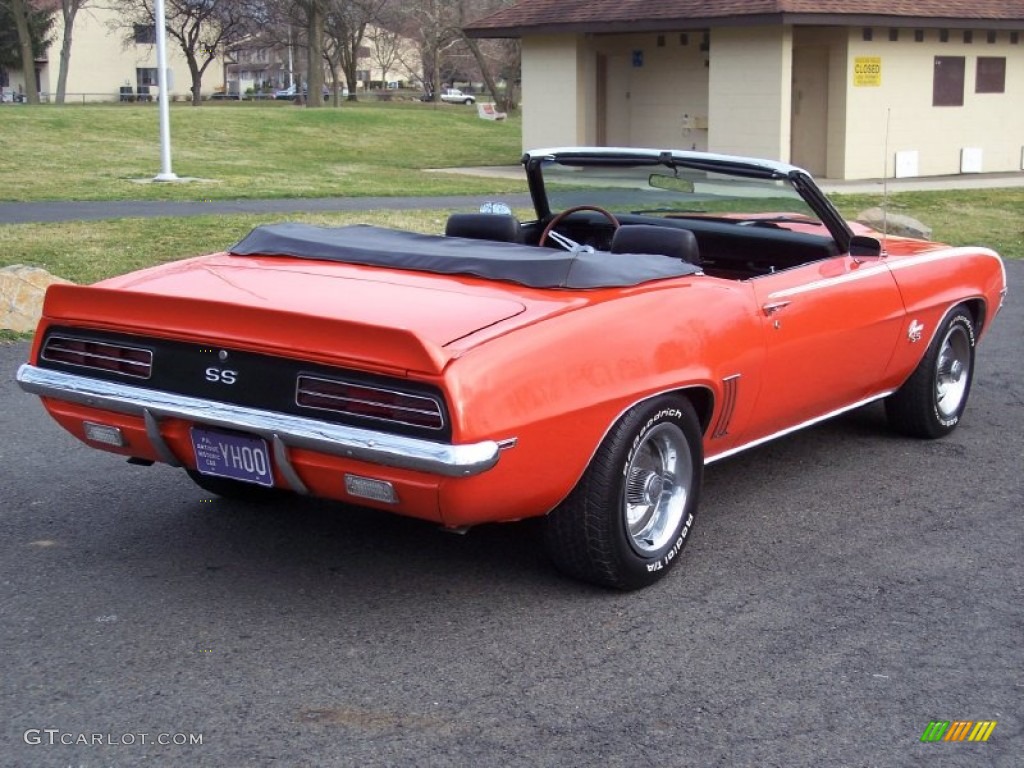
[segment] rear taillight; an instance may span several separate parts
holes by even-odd
[[[370,419],[430,430],[440,430],[444,428],[444,414],[440,401],[434,397],[406,392],[402,392],[367,384],[328,379],[301,374],[297,379],[296,403],[301,407],[330,411],[358,418]]]
[[[117,343],[101,342],[58,336],[50,336],[46,341],[41,354],[42,360],[117,373],[143,379],[151,378],[153,351]]]

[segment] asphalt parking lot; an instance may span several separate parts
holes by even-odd
[[[544,561],[533,524],[487,526],[456,537],[419,522],[300,499],[284,507],[256,507],[210,498],[173,468],[138,468],[78,444],[47,419],[37,401],[16,389],[13,373],[27,355],[27,343],[0,344],[0,659],[0,764],[7,766],[758,766],[1019,766],[1024,764],[1024,519],[1023,262],[1008,263],[1011,300],[978,350],[976,379],[966,419],[952,437],[923,443],[891,436],[876,405],[709,467],[700,518],[682,561],[666,580],[641,593],[612,593],[564,580]],[[922,732],[934,721],[997,721],[988,741],[921,743]]]

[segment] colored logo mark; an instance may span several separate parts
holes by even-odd
[[[931,721],[920,738],[920,742],[955,741],[971,741],[982,742],[988,740],[997,724],[997,721]]]

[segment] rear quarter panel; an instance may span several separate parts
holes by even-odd
[[[513,519],[545,513],[562,501],[576,484],[607,431],[629,407],[656,394],[688,387],[706,390],[717,405],[723,377],[741,370],[748,374],[748,397],[737,403],[733,424],[741,424],[749,415],[756,392],[756,374],[762,353],[761,330],[749,285],[701,276],[662,283],[521,329],[466,350],[451,363],[445,375],[456,441],[516,438],[515,448],[504,451],[495,469],[474,478],[444,480],[441,495],[442,515],[448,525],[467,525],[482,519]]]

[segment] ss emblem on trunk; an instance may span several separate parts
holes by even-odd
[[[237,382],[238,371],[234,370],[217,368],[218,367],[208,367],[205,371],[205,377],[207,381],[231,385]]]

